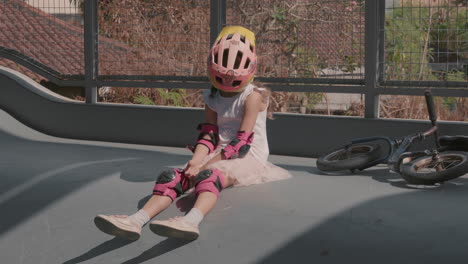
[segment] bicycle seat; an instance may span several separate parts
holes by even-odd
[[[455,136],[443,136],[439,137],[439,142],[441,146],[448,146],[450,150],[455,150],[468,151],[468,136],[457,135]]]

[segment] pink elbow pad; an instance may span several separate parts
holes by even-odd
[[[201,131],[200,132],[196,143],[195,146],[191,145],[187,145],[187,148],[193,152],[194,152],[197,145],[201,144],[205,146],[209,149],[209,153],[213,152],[216,148],[218,144],[219,140],[219,135],[218,126],[216,125],[211,124],[207,123],[203,123],[199,125],[197,129]],[[205,139],[204,137],[205,135],[209,135],[210,139]]]
[[[250,146],[253,140],[254,132],[251,132],[239,131],[236,138],[229,143],[222,151],[226,159],[230,159],[241,158],[245,157],[250,149]]]

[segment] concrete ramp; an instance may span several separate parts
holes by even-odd
[[[289,170],[294,177],[288,180],[246,187],[226,189],[216,207],[201,224],[201,236],[197,241],[187,242],[159,237],[145,227],[141,239],[133,243],[103,234],[93,225],[93,218],[97,213],[114,214],[127,214],[137,211],[150,196],[156,174],[167,167],[180,166],[190,157],[186,149],[63,139],[45,135],[26,127],[4,111],[0,111],[0,232],[0,254],[2,263],[227,263],[286,263],[291,261],[307,263],[465,263],[468,232],[464,227],[468,220],[468,214],[465,208],[468,201],[468,189],[466,177],[433,188],[414,188],[406,186],[398,175],[389,173],[385,167],[378,167],[353,175],[322,175],[315,169],[315,159],[281,156],[272,156],[270,161]],[[157,218],[165,218],[183,214],[194,202],[192,195],[180,199]]]
[[[0,67],[0,108],[21,122],[43,133],[59,137],[86,140],[117,142],[122,142],[136,144],[174,146],[185,146],[186,142],[192,142],[191,133],[184,133],[184,131],[195,131],[197,122],[203,122],[203,109],[167,107],[161,107],[137,105],[110,104],[106,103],[88,104],[63,97],[48,90],[21,73],[4,67]]]

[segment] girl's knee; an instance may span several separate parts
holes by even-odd
[[[232,182],[225,176],[223,172],[217,169],[207,169],[201,171],[197,175],[195,179],[195,191],[197,194],[203,192],[209,192],[213,193],[217,196],[219,196],[219,193],[225,188]]]

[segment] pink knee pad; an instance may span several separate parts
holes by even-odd
[[[225,182],[223,174],[218,170],[216,169],[206,169],[197,174],[195,181],[195,186],[196,184],[195,190],[196,194],[198,194],[202,192],[210,192],[214,193],[217,197],[219,197],[219,193],[223,190],[225,186]]]
[[[189,180],[185,176],[183,170],[179,169],[172,169],[170,170],[166,170],[161,173],[156,181],[156,183],[153,190],[153,194],[158,195],[167,196],[174,200],[181,195],[185,193],[189,188]]]

